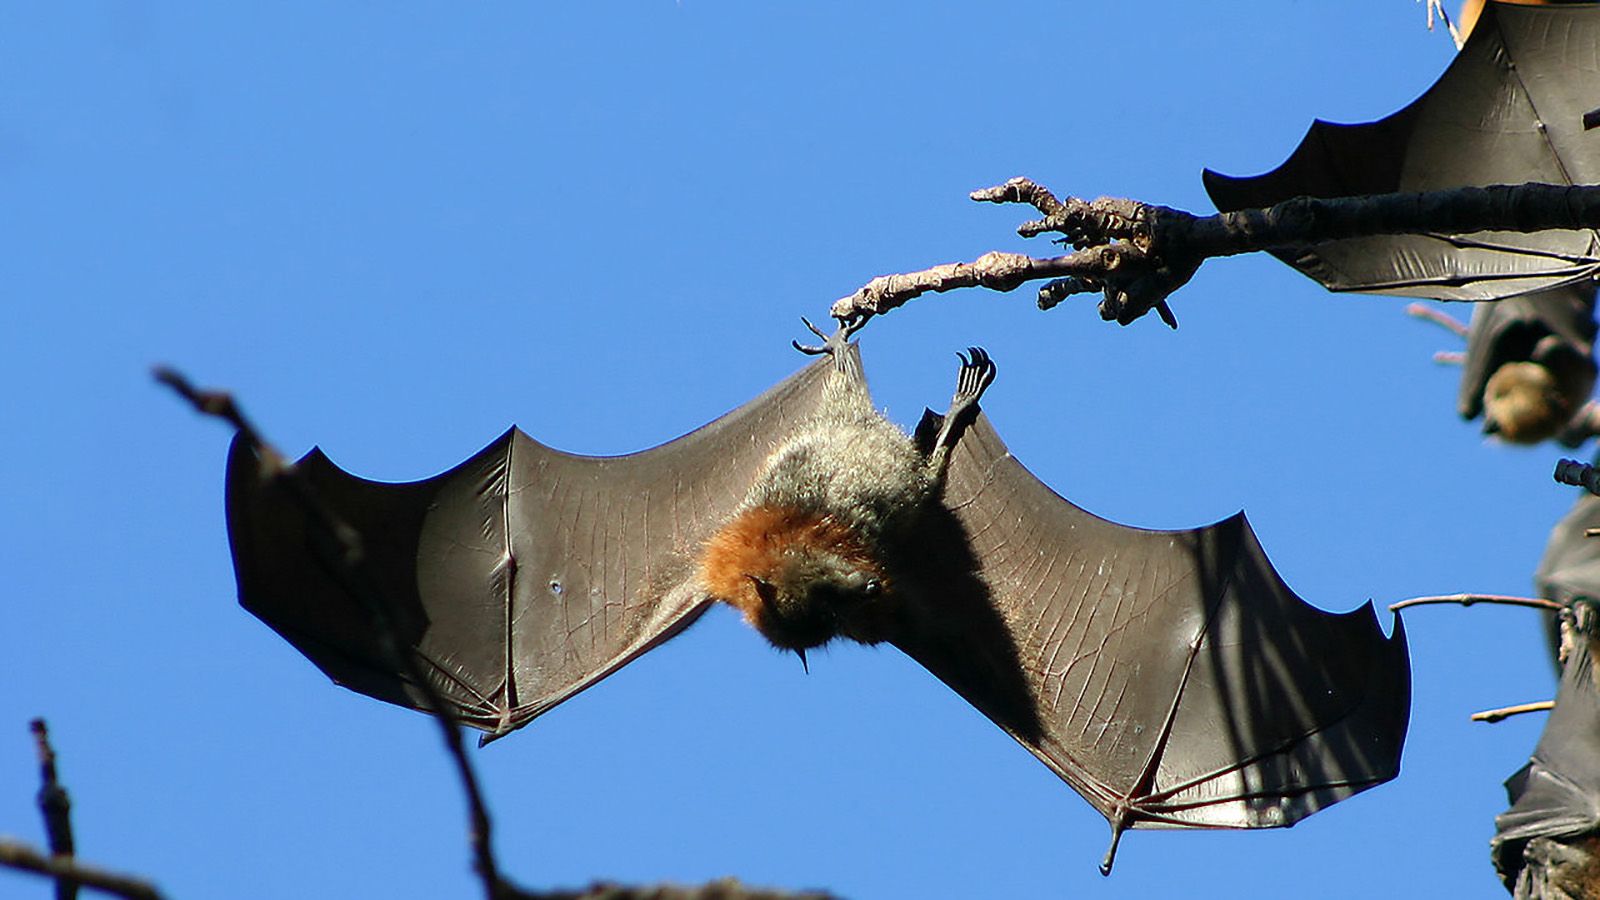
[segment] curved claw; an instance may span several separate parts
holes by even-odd
[[[997,368],[984,348],[974,346],[956,354],[961,362],[957,386],[948,411],[944,417],[927,457],[928,471],[936,482],[943,485],[952,451],[966,429],[976,417],[980,398],[995,378]]]
[[[797,341],[790,342],[796,350],[808,355],[832,354],[846,345],[852,335],[859,331],[870,317],[862,314],[846,318],[836,318],[839,327],[832,335],[826,334],[805,317],[801,317],[802,323],[815,335],[823,340],[822,345],[805,345]]]
[[[974,403],[995,380],[997,368],[987,351],[980,347],[968,347],[965,354],[958,352],[957,355],[962,364],[958,379],[958,386],[956,394],[956,405]]]
[[[1162,299],[1155,304],[1155,309],[1161,319],[1170,329],[1175,330],[1178,328],[1178,322],[1166,299]]]
[[[839,320],[844,339],[848,339],[864,327],[871,317],[870,313],[857,313],[849,317]]]

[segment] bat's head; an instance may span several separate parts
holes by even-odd
[[[801,652],[841,636],[874,644],[887,636],[888,587],[884,573],[864,541],[847,527],[826,516],[757,506],[737,516],[708,542],[701,558],[701,579],[709,594],[740,609],[746,620],[776,647]]]
[[[1490,376],[1484,391],[1484,431],[1512,443],[1535,444],[1554,436],[1568,423],[1586,399],[1593,384],[1593,371],[1577,369],[1570,373],[1534,362],[1523,361],[1503,364]]]
[[[874,618],[873,612],[884,595],[883,580],[873,567],[825,549],[798,547],[785,554],[775,567],[763,575],[746,574],[758,601],[755,609],[746,611],[746,619],[776,646],[786,649],[802,650],[821,645],[839,635],[872,642],[875,638],[863,638]]]

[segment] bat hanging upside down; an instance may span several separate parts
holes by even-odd
[[[1484,432],[1513,443],[1535,444],[1554,437],[1571,446],[1579,446],[1595,430],[1584,404],[1589,400],[1597,377],[1593,346],[1596,333],[1594,282],[1590,281],[1474,305],[1457,407],[1464,419],[1484,415]]]
[[[1056,495],[1013,459],[977,408],[996,368],[981,349],[963,356],[955,397],[945,417],[928,412],[912,438],[882,418],[870,403],[857,348],[843,328],[814,352],[822,358],[745,405],[695,432],[647,451],[620,457],[581,457],[549,449],[514,429],[460,466],[419,483],[384,484],[351,477],[315,449],[295,465],[319,501],[362,535],[375,592],[384,598],[389,625],[458,719],[499,738],[683,630],[715,601],[731,604],[773,645],[799,654],[836,638],[894,645],[914,658],[1036,755],[1108,818],[1114,835],[1101,869],[1109,873],[1118,838],[1126,827],[1281,827],[1396,775],[1409,709],[1409,667],[1402,629],[1385,639],[1372,607],[1331,615],[1308,606],[1282,583],[1241,514],[1200,529],[1166,532],[1127,528],[1093,516]],[[228,518],[241,602],[342,685],[389,702],[418,707],[421,694],[384,659],[371,614],[330,570],[325,545],[281,480],[267,474],[248,441],[238,437],[229,455]]]
[[[746,621],[778,648],[795,651],[805,663],[805,651],[841,637],[876,645],[908,630],[892,571],[917,567],[916,556],[932,548],[917,546],[927,517],[939,502],[953,446],[976,414],[978,399],[993,379],[996,368],[982,349],[968,348],[950,410],[924,450],[875,411],[865,392],[857,389],[859,360],[840,343],[815,349],[835,357],[840,373],[826,380],[818,409],[811,421],[774,449],[731,518],[708,539],[699,560],[699,577],[710,597],[738,607]]]

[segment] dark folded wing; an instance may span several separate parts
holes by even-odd
[[[472,458],[437,477],[405,484],[377,483],[347,474],[316,449],[296,464],[318,497],[362,535],[370,574],[403,646],[415,650],[437,689],[463,721],[497,736],[514,729],[683,629],[704,609],[706,599],[696,583],[693,561],[701,543],[734,508],[773,447],[813,413],[833,365],[819,361],[711,424],[654,449],[619,457],[584,457],[549,449],[514,428]],[[281,482],[263,477],[254,450],[238,438],[230,452],[227,486],[228,521],[241,602],[342,685],[389,702],[415,707],[421,701],[413,686],[384,661],[367,608],[343,586],[315,544],[322,540]]]
[[[1536,590],[1541,597],[1568,605],[1579,599],[1600,603],[1600,538],[1585,537],[1585,532],[1592,528],[1600,528],[1600,497],[1584,492],[1571,509],[1553,529],[1534,577]]]
[[[1294,596],[1273,569],[1242,514],[1206,528],[1167,532],[1133,529],[1094,517],[1054,493],[1012,458],[983,416],[958,443],[945,496],[972,555],[959,563],[977,574],[965,581],[947,572],[931,598],[958,618],[912,629],[898,645],[1017,738],[1107,817],[1116,834],[1129,827],[1281,827],[1396,774],[1409,708],[1409,665],[1403,633],[1384,638],[1371,606],[1346,614],[1321,613]]]
[[[1600,498],[1585,491],[1580,493],[1572,508],[1553,528],[1533,578],[1535,591],[1539,597],[1570,606],[1581,599],[1600,604],[1600,538],[1586,537],[1587,530],[1600,528]],[[1550,657],[1559,678],[1562,673],[1558,617],[1552,613],[1544,613]]]
[[[1438,81],[1411,105],[1382,120],[1352,126],[1315,121],[1297,149],[1279,168],[1259,176],[1238,179],[1207,170],[1203,180],[1214,203],[1223,211],[1266,206],[1298,196],[1337,197],[1507,183],[1600,184],[1600,132],[1585,132],[1581,120],[1600,96],[1600,6],[1522,7],[1489,3],[1466,45]],[[1459,300],[1489,300],[1581,280],[1600,270],[1600,241],[1593,230],[1517,234],[1509,232],[1384,236],[1328,242],[1274,254],[1331,289]]]
[[[1506,782],[1512,808],[1496,817],[1497,835],[1490,841],[1495,864],[1509,886],[1517,882],[1520,870],[1528,861],[1523,852],[1529,842],[1537,838],[1547,838],[1571,845],[1600,831],[1600,693],[1596,686],[1591,644],[1585,635],[1575,645],[1565,665],[1556,702],[1530,761]],[[1596,849],[1590,841],[1581,851],[1590,854]]]

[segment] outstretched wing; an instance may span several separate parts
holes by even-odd
[[[1409,707],[1409,659],[1400,625],[1385,639],[1371,606],[1346,614],[1327,614],[1305,604],[1284,585],[1241,514],[1203,529],[1167,532],[1133,529],[1095,517],[1058,496],[1013,459],[984,417],[980,417],[957,444],[944,497],[959,537],[943,538],[966,552],[938,551],[966,576],[948,570],[926,586],[933,611],[910,625],[898,645],[1020,741],[1108,818],[1114,839],[1102,868],[1108,872],[1119,834],[1129,827],[1280,827],[1396,775]]]
[[[437,690],[461,720],[497,737],[516,728],[685,628],[708,603],[695,581],[694,558],[701,544],[741,499],[770,451],[814,412],[833,364],[819,360],[731,413],[675,441],[626,457],[583,457],[549,449],[514,429],[458,467],[430,479],[404,484],[377,483],[348,475],[315,449],[296,464],[320,500],[362,535],[369,569],[403,649],[414,649]],[[384,660],[367,608],[347,591],[313,544],[320,539],[282,482],[265,476],[251,446],[237,438],[230,452],[227,481],[227,514],[241,604],[272,627],[339,684],[391,703],[418,707],[419,693]]]
[[[1266,206],[1298,196],[1333,197],[1529,182],[1588,184],[1600,182],[1600,134],[1585,131],[1582,119],[1600,95],[1600,66],[1595,65],[1594,48],[1600,44],[1600,9],[1592,4],[1537,7],[1489,3],[1464,47],[1438,81],[1409,106],[1378,122],[1348,125],[1315,121],[1296,150],[1278,169],[1255,177],[1234,178],[1206,170],[1203,181],[1214,203],[1223,211]],[[1333,291],[1358,291],[1453,300],[1489,300],[1588,279],[1600,269],[1600,241],[1593,230],[1522,233],[1503,232],[1380,236],[1327,242],[1273,253]]]

